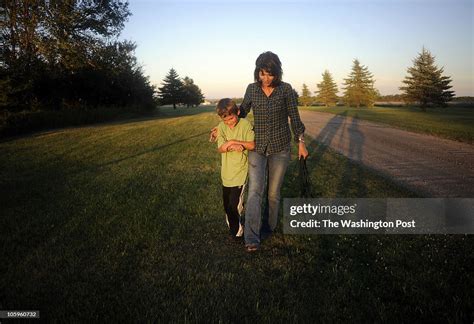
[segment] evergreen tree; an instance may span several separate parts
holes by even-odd
[[[306,84],[303,84],[302,89],[302,94],[298,99],[299,105],[305,106],[305,107],[311,104],[312,101],[311,92],[308,88]]]
[[[318,91],[317,92],[317,100],[325,104],[326,107],[335,106],[337,102],[338,98],[337,94],[338,90],[337,86],[332,77],[332,76],[327,69],[322,75],[323,79],[321,83],[317,84]]]
[[[186,76],[183,81],[183,103],[187,105],[187,107],[194,106],[198,106],[204,101],[204,97],[202,93],[200,88],[195,84],[194,83],[193,79],[190,78]]]
[[[344,94],[343,94],[345,103],[350,106],[354,106],[358,108],[361,106],[373,107],[375,100],[377,92],[374,88],[374,82],[372,74],[368,70],[366,66],[361,65],[359,61],[356,58],[353,62],[352,70],[348,78],[344,80]]]
[[[414,65],[407,70],[408,74],[402,82],[406,85],[399,88],[403,91],[404,98],[406,102],[411,103],[416,102],[420,104],[421,108],[425,111],[427,106],[430,104],[445,106],[448,101],[454,96],[454,92],[449,90],[452,86],[448,85],[451,81],[450,77],[441,75],[443,74],[443,68],[437,68],[434,62],[435,60],[434,56],[427,50],[423,47],[422,52],[413,61]]]
[[[159,96],[160,104],[163,105],[172,104],[174,109],[176,109],[176,104],[183,102],[184,91],[183,90],[183,84],[179,77],[178,73],[172,68],[171,68],[168,74],[165,78],[162,83],[163,87],[159,88]]]

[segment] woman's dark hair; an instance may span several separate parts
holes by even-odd
[[[275,87],[281,84],[283,71],[281,67],[281,63],[277,55],[272,52],[268,51],[259,55],[256,61],[256,67],[254,73],[254,79],[261,87],[261,82],[259,76],[260,71],[262,70],[269,73],[274,76],[274,78],[271,84],[272,87]]]

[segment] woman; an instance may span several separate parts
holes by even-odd
[[[268,198],[268,225],[270,233],[277,227],[280,198],[280,190],[290,159],[290,144],[291,140],[290,127],[288,121],[289,116],[294,137],[298,144],[298,158],[305,158],[309,155],[304,142],[304,134],[305,128],[300,118],[297,108],[297,95],[289,83],[282,82],[282,73],[281,63],[277,55],[271,52],[264,52],[257,58],[254,74],[255,82],[248,85],[243,101],[240,107],[241,115],[245,115],[252,109],[254,114],[255,150],[249,152],[249,189],[245,217],[245,227],[244,231],[245,245],[248,252],[257,251],[261,243],[260,232],[262,225],[262,198]],[[268,167],[268,180],[267,197],[262,197],[264,191],[267,169]]]

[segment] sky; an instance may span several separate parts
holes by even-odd
[[[444,68],[444,74],[451,77],[456,96],[474,95],[474,0],[321,0],[317,1],[301,0],[292,1],[270,0],[249,1],[185,0],[128,0],[131,14],[120,37],[135,42],[137,60],[152,83],[159,87],[170,69],[174,68],[183,79],[187,75],[200,87],[206,98],[243,97],[247,85],[252,82],[256,59],[261,52],[272,51],[278,55],[282,63],[284,81],[290,83],[300,94],[303,83],[315,92],[325,70],[331,73],[341,92],[343,80],[350,73],[353,60],[357,58],[374,76],[376,88],[384,95],[400,93],[399,88],[415,58],[425,46],[434,56],[436,65]]]

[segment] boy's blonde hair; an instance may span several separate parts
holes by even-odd
[[[235,102],[232,99],[228,98],[224,98],[220,100],[219,101],[216,108],[216,109],[217,114],[222,118],[224,118],[228,116],[233,114],[237,115],[239,109]]]

